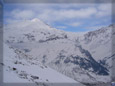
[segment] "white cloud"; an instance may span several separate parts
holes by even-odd
[[[82,24],[78,22],[74,22],[70,24],[68,24],[74,27],[80,26]]]
[[[51,22],[60,21],[64,21],[74,19],[78,18],[76,19],[85,19],[89,18],[93,15],[96,14],[97,11],[96,8],[90,7],[92,8],[88,8],[76,9],[58,9],[60,10],[52,9],[46,9],[38,13],[38,18],[42,19],[43,20]]]
[[[9,24],[15,23],[20,21],[22,20],[12,19],[7,19],[3,20],[8,22],[5,22]]]
[[[98,11],[96,15],[97,17],[101,17],[110,16],[112,15],[112,4],[103,4],[99,5],[98,9],[97,7]]]
[[[66,29],[68,27],[64,26],[58,26],[55,28],[62,29]]]
[[[84,9],[74,10],[70,9],[72,10],[63,10],[59,11],[59,15],[66,18],[88,18],[92,15],[96,13],[96,9],[94,8],[86,8]]]
[[[112,6],[112,4],[101,4],[98,8],[99,10],[106,11],[110,11]]]
[[[75,27],[79,26],[85,22],[87,22],[91,19],[93,21],[97,21],[98,23],[100,18],[101,20],[99,21],[101,21],[105,18],[101,19],[103,17],[110,17],[111,13],[111,4],[107,4],[107,3],[105,4],[35,4],[25,5],[25,4],[21,6],[21,5],[18,6],[18,10],[17,8],[10,12],[9,13],[5,12],[5,13],[9,15],[6,16],[9,16],[10,14],[11,20],[14,19],[27,19],[38,18],[47,23],[51,25],[52,25],[57,22],[59,22]],[[57,28],[62,28],[64,29],[68,27],[63,26],[63,25],[62,23],[62,26],[61,26]],[[95,27],[91,27],[89,28],[93,28]],[[75,21],[77,20],[78,22]],[[68,24],[66,23],[69,22]],[[89,22],[92,23],[94,22]],[[94,25],[96,25],[95,23]]]
[[[21,10],[15,9],[17,10],[13,10],[11,13],[11,17],[12,16],[16,19],[29,19],[33,18],[35,14],[34,13],[33,11],[29,10]]]
[[[20,6],[20,10],[14,10],[11,12],[11,16],[12,16],[16,19],[29,19],[35,17],[39,18],[44,21],[48,23],[50,23],[58,21],[64,21],[73,19],[77,18],[81,19],[80,18],[82,19],[89,18],[97,12],[96,8],[94,8],[94,4],[76,4],[72,3],[74,4],[38,4],[22,5],[18,5]]]

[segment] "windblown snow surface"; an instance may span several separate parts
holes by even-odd
[[[112,52],[111,45],[112,39],[115,35],[115,33],[112,33],[112,29],[115,25],[111,25],[106,27],[103,27],[97,30],[83,33],[74,32],[68,32],[60,30],[53,28],[47,24],[38,19],[34,19],[32,20],[28,20],[12,24],[6,25],[4,27],[4,60],[2,66],[3,64],[4,72],[4,82],[11,83],[34,83],[38,85],[42,83],[41,85],[46,84],[50,86],[53,84],[47,84],[49,83],[76,83],[71,85],[76,86],[88,86],[107,86],[105,85],[100,85],[96,83],[107,83],[111,81],[111,71],[112,67],[111,60],[114,55]],[[92,83],[94,84],[89,84]]]

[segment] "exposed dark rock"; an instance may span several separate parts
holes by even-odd
[[[18,69],[14,68],[13,68],[14,71]]]
[[[39,79],[39,77],[37,76],[30,76],[34,79]]]

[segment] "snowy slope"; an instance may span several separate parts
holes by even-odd
[[[67,77],[46,66],[40,64],[39,62],[25,54],[20,50],[12,48],[5,44],[4,47],[4,68],[3,66],[4,70],[4,82],[7,83],[36,83],[36,84],[41,82],[46,84],[47,83],[77,83],[75,84],[80,83]],[[79,85],[83,86],[82,84]]]
[[[110,71],[112,66],[111,65],[111,59],[113,55],[111,52],[111,38],[113,34],[111,36],[112,26],[104,27],[98,30],[85,33],[77,33],[67,32],[53,28],[43,22],[38,19],[34,19],[32,20],[28,20],[14,24],[9,25],[5,26],[4,33],[4,42],[14,48],[20,49],[24,54],[28,54],[26,55],[31,57],[31,58],[36,60],[38,62],[33,62],[35,63],[39,62],[39,64],[43,65],[47,65],[51,68],[52,68],[65,75],[77,81],[84,82],[98,82],[96,81],[106,82],[110,81]]]

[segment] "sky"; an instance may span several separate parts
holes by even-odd
[[[74,4],[5,4],[4,7],[4,23],[6,24],[10,24],[15,22],[19,22],[25,20],[30,20],[36,18],[37,18],[48,24],[52,27],[63,30],[71,32],[81,32],[90,31],[94,30],[99,29],[102,27],[108,26],[108,25],[112,24],[111,20],[112,12],[111,4],[107,3],[103,4],[76,4],[72,3]]]

